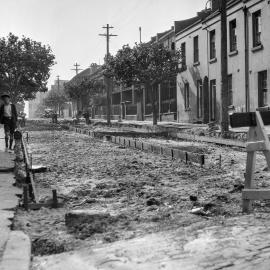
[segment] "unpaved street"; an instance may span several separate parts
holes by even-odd
[[[41,198],[50,198],[50,187],[56,187],[60,196],[65,203],[62,209],[44,209],[26,212],[22,209],[18,210],[14,228],[25,230],[32,239],[34,255],[49,255],[96,245],[141,237],[150,233],[163,232],[184,228],[190,228],[194,231],[212,226],[219,226],[232,217],[238,218],[242,216],[241,209],[241,192],[245,163],[246,153],[241,150],[235,150],[228,148],[204,144],[190,143],[194,147],[207,154],[206,166],[202,168],[198,166],[175,161],[163,156],[132,149],[128,149],[112,143],[90,138],[89,136],[74,133],[57,128],[48,130],[46,126],[38,125],[28,126],[30,138],[29,144],[33,157],[33,164],[42,164],[48,167],[48,172],[36,174],[35,179]],[[109,212],[113,217],[110,223],[103,226],[96,226],[92,224],[83,224],[71,230],[66,229],[64,215],[70,209],[89,209]],[[256,181],[259,186],[267,187],[270,182],[263,174],[268,175],[268,172],[261,172],[265,164],[260,156],[256,176]],[[142,140],[154,140],[167,144],[173,143],[187,146],[187,142],[173,142],[160,138],[142,138]],[[267,202],[255,202],[255,212],[269,210]],[[204,207],[205,211],[204,215],[195,215],[188,211],[199,207]],[[219,160],[220,154],[222,158],[222,163],[220,168]]]

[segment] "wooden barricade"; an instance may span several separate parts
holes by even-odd
[[[268,136],[265,130],[265,125],[270,125],[270,111],[255,111],[257,112],[241,113],[236,113],[230,116],[230,123],[233,128],[240,127],[249,127],[248,136],[247,135],[248,140],[246,145],[247,157],[246,167],[245,182],[244,189],[242,193],[243,203],[243,212],[249,213],[252,209],[252,200],[259,200],[270,199],[270,189],[255,189],[254,182],[253,183],[256,159],[256,155],[257,151],[263,152],[269,169],[270,167],[270,145]]]

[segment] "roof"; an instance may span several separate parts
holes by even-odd
[[[220,6],[219,1],[221,0],[212,0],[212,9],[206,9],[201,11],[197,13],[197,16],[193,17],[192,18],[180,21],[175,21],[175,32],[176,36],[179,32],[182,32],[189,27],[198,23],[209,20],[209,19],[213,18],[219,14],[219,8]],[[238,2],[242,2],[242,0],[226,0],[227,2],[227,8],[229,8],[234,5],[238,3]]]
[[[189,19],[178,21],[173,22],[175,23],[175,34],[176,34],[182,31],[183,30],[196,22],[202,21],[201,20],[199,16],[194,17]]]
[[[99,65],[97,65],[94,70],[92,67],[85,69],[79,73],[70,80],[70,82],[75,81],[77,81],[81,80],[85,78],[90,78],[97,79],[102,77],[103,75],[103,70],[101,66]]]

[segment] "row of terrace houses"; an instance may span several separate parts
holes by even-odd
[[[170,121],[199,123],[220,122],[221,96],[221,27],[219,7],[219,0],[211,0],[211,7],[197,13],[195,17],[180,21],[176,21],[171,29],[153,36],[150,42],[161,42],[171,50],[180,49],[184,57],[181,63],[181,72],[174,78],[169,78],[157,88],[159,121]],[[230,111],[253,111],[258,107],[268,106],[270,98],[268,89],[270,84],[270,33],[267,29],[270,18],[270,2],[266,0],[227,0],[228,77],[229,105]],[[142,86],[123,87],[115,84],[112,88],[112,110],[111,114],[113,119],[119,119],[120,114],[123,119],[136,120],[151,120],[152,116],[151,94]],[[92,116],[98,118],[106,118],[106,98],[103,102],[93,105]]]
[[[270,21],[270,2],[265,0],[236,0],[232,1],[228,1],[227,14],[228,44],[228,81],[229,101],[230,109],[237,112],[248,111],[254,111],[257,107],[269,106],[269,93],[268,89],[270,84],[270,33],[267,29]],[[194,122],[202,122],[207,123],[213,121],[220,122],[221,98],[221,25],[219,9],[203,19],[198,18],[198,20],[184,29],[177,30],[175,27],[176,44],[176,48],[182,49],[185,53],[184,66],[183,70],[177,77],[177,117],[178,121]],[[214,5],[218,1],[214,1]]]

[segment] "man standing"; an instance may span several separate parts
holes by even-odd
[[[15,105],[10,103],[10,96],[7,94],[3,94],[2,93],[1,98],[4,104],[0,106],[0,123],[5,125],[4,126],[5,138],[6,151],[8,151],[8,147],[11,151],[12,150],[13,138],[14,132],[16,128],[17,124],[17,111]]]

